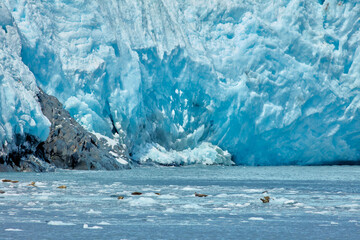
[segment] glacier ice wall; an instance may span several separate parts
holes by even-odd
[[[23,135],[28,134],[36,137],[42,141],[46,140],[49,133],[49,129],[50,123],[47,118],[43,115],[39,104],[36,99],[36,94],[38,90],[34,76],[25,64],[21,61],[21,49],[22,45],[18,29],[10,13],[3,3],[0,3],[0,141],[0,155],[3,148],[11,150],[15,135]]]
[[[57,97],[76,120],[87,129],[111,137],[115,136],[127,145],[136,160],[143,161],[151,160],[161,162],[165,159],[189,159],[183,155],[189,152],[217,152],[218,147],[228,151],[238,164],[261,165],[300,164],[321,164],[341,162],[358,163],[360,158],[360,29],[360,3],[354,0],[342,1],[331,0],[319,1],[284,0],[276,1],[196,0],[176,0],[36,1],[5,0],[6,7],[10,12],[20,34],[16,43],[12,41],[20,56],[16,55],[28,67],[40,86],[48,93]],[[16,123],[3,118],[2,123],[9,123],[13,127]],[[215,158],[229,158],[226,153]],[[38,109],[32,104],[29,109]],[[14,53],[7,53],[9,59]]]

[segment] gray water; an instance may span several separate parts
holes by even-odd
[[[360,239],[360,166],[274,167],[195,167],[142,168],[113,172],[62,171],[51,173],[0,173],[0,179],[18,180],[19,183],[0,183],[0,190],[6,191],[0,197],[0,239],[241,239]],[[270,195],[270,203],[264,203],[259,199]],[[193,196],[195,192],[209,195],[202,198]],[[130,195],[133,191],[143,192],[141,196]],[[58,189],[59,185],[66,185],[67,189]],[[34,180],[35,186],[28,186]],[[116,199],[121,195],[124,199]]]

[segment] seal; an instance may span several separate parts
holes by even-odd
[[[131,195],[142,195],[142,193],[140,192],[135,192],[131,193]]]
[[[62,189],[66,189],[67,187],[64,185],[62,185],[56,188]]]
[[[35,182],[31,182],[31,183],[26,186],[31,186],[36,187]]]
[[[264,203],[269,203],[270,201],[270,197],[268,196],[263,197],[265,198],[260,198],[260,200]]]
[[[118,196],[117,199],[122,200],[120,199],[124,199],[124,196]]]
[[[209,195],[204,194],[200,194],[195,192],[195,196],[198,197],[206,197]]]

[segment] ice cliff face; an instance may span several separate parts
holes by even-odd
[[[29,1],[5,0],[0,9],[0,45],[0,66],[1,102],[0,140],[9,142],[15,132],[26,132],[43,139],[47,137],[49,123],[41,113],[34,94],[37,90],[36,83],[47,93],[57,97],[74,118],[87,130],[110,137],[127,146],[133,158],[141,162],[153,161],[165,164],[183,164],[201,162],[231,163],[230,153],[236,163],[254,165],[350,163],[360,163],[360,3],[356,1],[311,1],[289,0],[285,1],[183,0]]]
[[[43,115],[35,95],[38,91],[35,78],[33,74],[29,69],[22,61],[21,55],[22,47],[22,41],[16,24],[10,13],[3,3],[0,3],[0,141],[0,146],[5,147],[13,141],[16,134],[23,135],[27,134],[36,136],[41,140],[45,141],[49,133],[50,121]]]

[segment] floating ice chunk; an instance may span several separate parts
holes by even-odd
[[[282,197],[273,199],[272,200],[273,203],[281,204],[290,205],[294,205],[296,203],[295,200],[289,199]]]
[[[283,204],[286,204],[295,205],[295,201],[293,200],[288,200],[283,202],[285,203]]]
[[[31,220],[28,222],[37,223],[41,223],[43,221],[39,220]]]
[[[102,222],[98,223],[98,225],[112,225],[109,223],[104,221],[100,221]]]
[[[83,227],[85,229],[102,229],[104,228],[100,226],[96,226],[96,225],[91,227],[90,228],[88,224],[84,224]]]
[[[263,189],[244,189],[243,191],[247,193],[260,193],[264,191]]]
[[[243,203],[245,204],[236,204],[235,206],[240,208],[244,208],[249,206],[252,204],[248,203]]]
[[[85,213],[90,214],[100,214],[103,212],[99,211],[98,211],[91,209]]]
[[[165,208],[167,209],[163,212],[169,213],[173,213],[176,211],[172,208]]]
[[[251,217],[247,220],[256,221],[262,221],[265,219],[261,217]]]
[[[228,196],[228,194],[223,193],[221,194],[216,195],[216,197],[223,198],[229,197]]]
[[[70,222],[56,221],[50,221],[46,224],[50,225],[59,226],[71,226],[76,224]]]

